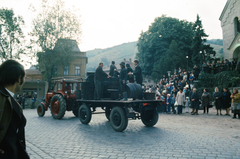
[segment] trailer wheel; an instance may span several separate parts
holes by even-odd
[[[39,117],[43,117],[45,114],[45,109],[43,104],[41,102],[37,107],[37,113]]]
[[[110,115],[111,109],[110,108],[106,108],[105,110],[105,114],[106,118],[110,121]]]
[[[144,124],[149,127],[151,127],[155,125],[158,121],[159,116],[158,115],[157,111],[154,109],[155,110],[151,110],[143,111],[141,114],[141,119],[143,123]]]
[[[86,104],[82,104],[79,109],[78,114],[79,120],[82,122],[80,123],[87,124],[90,122],[92,115],[92,113],[90,107],[89,108]]]
[[[55,119],[60,119],[64,116],[66,109],[66,102],[63,97],[63,96],[59,94],[55,94],[52,98],[50,104],[52,105],[50,106],[52,117]]]
[[[116,131],[121,132],[126,129],[126,128],[128,124],[128,120],[125,110],[121,107],[117,107],[119,106],[115,107],[111,110],[110,115],[110,121],[112,128]]]

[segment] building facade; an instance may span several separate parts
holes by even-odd
[[[240,59],[240,0],[227,0],[226,4],[223,10],[219,19],[221,22],[222,31],[223,35],[223,43],[224,55],[224,59],[228,59],[230,60],[237,59],[239,63]]]

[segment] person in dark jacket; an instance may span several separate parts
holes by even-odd
[[[140,66],[139,65],[139,61],[138,60],[134,60],[135,69],[133,73],[130,73],[129,71],[128,75],[133,74],[135,76],[136,82],[137,83],[141,85],[142,87],[142,82],[143,80],[142,75],[142,71]]]
[[[128,74],[128,79],[130,83],[134,83],[134,77],[131,73],[129,76]],[[126,64],[127,69],[127,73],[132,72],[133,72],[133,71],[129,64]]]
[[[193,91],[191,95],[191,105],[193,110],[192,111],[192,115],[198,115],[199,103],[199,93],[198,95],[197,91],[195,87],[192,91]]]
[[[204,107],[204,112],[203,112],[204,114],[207,110],[207,115],[209,111],[209,107],[211,99],[210,95],[207,89],[205,88],[201,98],[202,104],[203,109]]]
[[[25,131],[26,119],[23,114],[22,109],[18,102],[14,98],[14,94],[20,91],[25,81],[25,73],[24,69],[22,65],[16,61],[12,60],[7,60],[1,64],[0,69],[0,126],[0,159],[30,159],[26,151],[25,136]]]
[[[217,110],[217,114],[215,115],[219,115],[218,111],[220,111],[220,115],[222,115],[221,111],[222,105],[222,94],[223,93],[219,92],[218,86],[217,88],[216,86],[215,91],[213,95],[213,99],[215,100],[215,106]]]
[[[108,77],[108,78],[112,76],[106,74],[102,69],[104,64],[102,63],[104,62],[100,62],[98,67],[95,72],[94,80],[95,88],[95,98],[96,100],[100,100],[102,96],[102,84],[104,80],[104,79]]]
[[[226,114],[224,114],[230,116],[229,111],[230,106],[231,108],[231,97],[230,99],[231,94],[228,90],[228,88],[225,88],[223,89],[224,93],[223,91],[222,102],[222,108],[225,109],[226,109]]]
[[[114,76],[114,70],[117,69],[115,65],[115,61],[112,61],[112,64],[110,66],[110,70],[109,74],[110,76]]]
[[[127,100],[127,99],[126,84],[128,76],[127,75],[127,69],[125,67],[125,63],[123,62],[120,63],[121,69],[120,73],[117,72],[117,74],[119,74],[120,89],[125,101]],[[121,99],[121,95],[119,95],[120,97]]]

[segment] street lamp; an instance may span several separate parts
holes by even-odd
[[[187,73],[188,71],[188,56],[186,56],[187,62]]]

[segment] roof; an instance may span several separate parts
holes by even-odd
[[[231,0],[227,0],[227,1],[223,10],[219,18],[220,21],[222,21],[222,19],[227,9],[229,4],[230,4]]]
[[[28,75],[37,75],[41,74],[41,70],[40,72],[36,67],[37,66],[32,65],[34,66],[32,66],[28,69],[25,70],[27,76]]]
[[[71,51],[76,52],[81,52],[79,48],[76,40],[68,39],[58,39],[54,48],[54,50],[61,50],[66,48],[67,47],[71,47]]]

